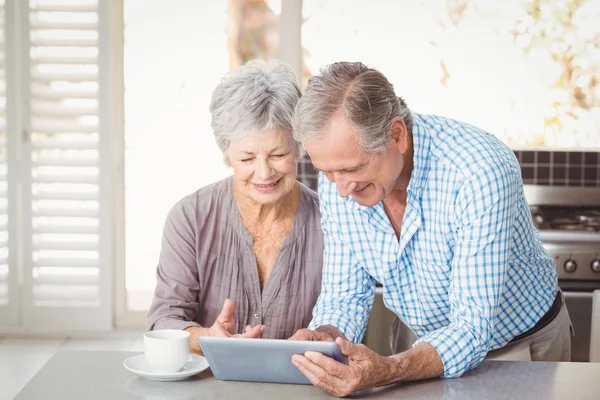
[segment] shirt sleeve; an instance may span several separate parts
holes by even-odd
[[[147,316],[147,330],[166,329],[185,329],[191,326],[201,326],[195,321],[199,308],[198,298],[199,292],[199,282],[198,269],[196,261],[195,238],[193,226],[185,212],[184,205],[180,202],[173,207],[169,213],[164,227],[159,261],[156,272],[157,282],[151,307]]]
[[[518,195],[522,186],[520,176],[507,164],[482,168],[465,182],[459,191],[456,204],[458,218],[455,236],[456,242],[452,266],[452,281],[450,291],[450,324],[421,337],[415,344],[426,342],[433,346],[441,357],[444,367],[444,377],[457,377],[480,364],[489,351],[495,324],[495,317],[505,281],[509,259],[510,244]]]
[[[321,292],[313,310],[313,318],[308,328],[313,329],[325,325],[332,325],[342,332],[352,343],[360,343],[365,332],[369,314],[371,310],[375,293],[375,281],[363,268],[357,261],[345,236],[340,227],[346,217],[345,200],[340,198],[333,184],[325,180],[321,172],[319,178],[319,194],[321,213],[321,226],[323,231],[325,244],[323,262],[323,274]]]

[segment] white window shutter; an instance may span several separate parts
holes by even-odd
[[[0,328],[11,331],[17,329],[20,324],[20,312],[21,308],[20,293],[17,279],[18,273],[18,252],[16,246],[17,242],[15,232],[18,226],[13,214],[15,214],[15,202],[18,197],[15,189],[17,185],[16,168],[15,138],[17,134],[15,112],[15,107],[17,100],[14,95],[18,92],[18,82],[14,79],[16,68],[14,57],[14,34],[16,25],[10,16],[14,8],[9,7],[6,0],[0,0]]]
[[[6,94],[7,90],[6,77],[6,57],[5,53],[6,41],[5,28],[6,22],[4,1],[0,0],[0,307],[8,305],[9,299],[9,288],[8,284],[9,280],[8,245],[8,212],[7,175],[8,171],[7,158],[7,118],[6,114],[7,103]]]
[[[30,51],[22,57],[25,74],[22,91],[27,94],[25,116],[26,148],[25,165],[30,173],[24,178],[24,203],[31,207],[25,207],[23,303],[24,327],[48,331],[83,330],[88,331],[107,330],[112,328],[112,311],[111,290],[112,270],[110,160],[110,141],[108,127],[108,0],[29,0],[22,23],[29,34],[27,46]]]

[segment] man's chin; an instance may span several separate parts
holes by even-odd
[[[377,195],[377,191],[373,184],[369,184],[360,191],[356,192],[352,192],[350,195],[356,203],[362,206],[369,207],[374,206],[379,203],[383,199],[379,199]]]
[[[372,196],[362,196],[351,194],[351,196],[356,203],[362,206],[367,207],[371,207],[377,205],[380,201],[379,199],[375,198]]]

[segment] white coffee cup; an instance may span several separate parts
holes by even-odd
[[[144,333],[144,340],[145,356],[147,360],[154,372],[163,373],[173,373],[179,371],[187,361],[190,353],[190,333],[184,330],[168,329],[163,330],[157,330]]]

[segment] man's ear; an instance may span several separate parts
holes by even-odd
[[[392,144],[396,147],[397,151],[403,154],[408,150],[409,144],[408,131],[405,123],[403,118],[399,117],[395,117],[392,121],[391,134]]]

